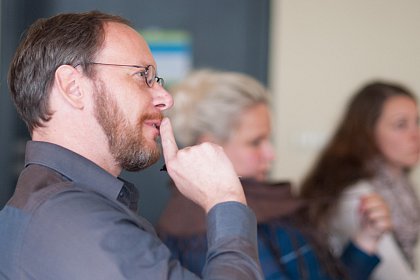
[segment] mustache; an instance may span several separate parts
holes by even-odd
[[[159,122],[161,122],[164,116],[163,115],[161,112],[151,112],[143,114],[138,123],[138,126],[141,127],[141,126],[145,121],[150,120],[159,120]]]

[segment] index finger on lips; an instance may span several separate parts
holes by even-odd
[[[161,141],[165,162],[167,162],[171,159],[175,157],[178,151],[178,147],[176,143],[171,124],[169,119],[165,117],[162,121],[160,127],[160,131]]]

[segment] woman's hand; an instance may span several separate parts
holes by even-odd
[[[357,246],[369,253],[376,253],[378,243],[384,233],[390,231],[392,228],[392,224],[389,207],[379,194],[375,193],[371,193],[361,197],[359,207],[359,211],[361,218],[361,227],[354,240]]]

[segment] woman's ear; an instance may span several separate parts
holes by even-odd
[[[63,98],[74,107],[80,109],[84,109],[84,99],[83,93],[79,87],[79,83],[80,73],[73,66],[69,65],[62,65],[57,68],[55,75],[55,85],[57,89],[60,93]]]

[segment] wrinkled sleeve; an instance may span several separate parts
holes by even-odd
[[[235,202],[227,202],[214,206],[208,214],[207,226],[208,230],[207,236],[208,242],[208,250],[206,264],[203,271],[203,278],[208,279],[263,279],[258,259],[257,240],[257,228],[255,215],[249,208],[242,204]]]

